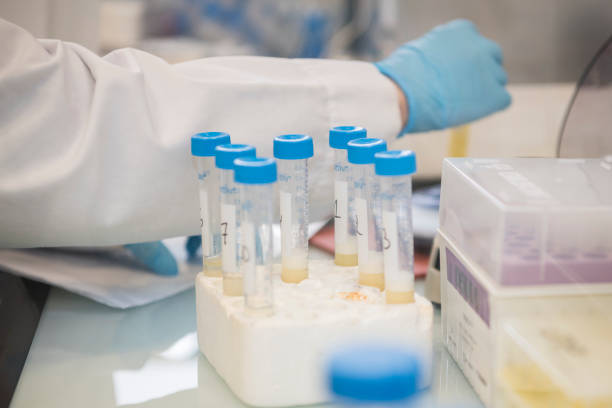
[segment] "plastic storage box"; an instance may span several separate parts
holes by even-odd
[[[599,390],[609,390],[608,394],[581,390],[571,393],[567,388],[587,357],[568,359],[565,368],[554,367],[545,361],[561,361],[564,341],[595,344],[585,338],[594,334],[578,323],[602,314],[600,320],[612,325],[606,314],[612,303],[612,162],[594,159],[446,159],[443,166],[439,237],[440,241],[443,341],[483,401],[490,407],[595,406],[602,401],[612,401],[612,376],[598,376]],[[534,391],[537,395],[531,399],[516,397],[522,390],[508,383],[508,366],[512,366],[512,357],[522,354],[519,359],[533,361],[543,383],[554,384],[554,392]],[[543,346],[541,331],[547,331],[543,323],[556,321],[561,331],[575,333],[574,341],[558,333],[558,348]],[[612,335],[609,329],[598,334],[612,345]],[[612,356],[600,356],[612,368]],[[565,378],[559,373],[569,370]]]

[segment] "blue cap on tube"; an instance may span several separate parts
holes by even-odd
[[[328,373],[329,387],[334,394],[339,397],[356,401],[383,402],[404,400],[418,392],[418,385],[421,374],[421,367],[419,355],[404,348],[385,345],[364,344],[347,347],[331,356],[328,366]]]
[[[375,165],[375,174],[383,176],[409,175],[416,172],[416,157],[414,151],[404,150],[395,150],[391,151],[376,152],[374,161]]]
[[[224,132],[203,132],[193,135],[191,138],[191,153],[193,156],[206,157],[215,155],[215,148],[220,145],[231,143],[229,134]]]
[[[348,143],[348,162],[355,164],[369,164],[374,163],[374,155],[379,152],[386,150],[387,146],[385,140],[377,138],[362,138],[353,140]]]
[[[271,158],[243,157],[234,160],[234,178],[235,182],[246,184],[266,184],[276,182],[277,178],[277,168],[276,161]]]
[[[274,157],[278,159],[284,159],[293,160],[309,158],[313,156],[313,141],[310,136],[302,134],[290,134],[278,136],[274,140],[273,147]]]
[[[347,143],[352,140],[367,137],[367,132],[365,128],[357,126],[338,126],[330,129],[329,134],[329,143],[330,147],[337,149],[347,149]]]
[[[220,145],[215,148],[215,166],[222,169],[232,170],[234,167],[234,160],[240,157],[256,157],[256,150],[254,146],[243,144],[223,144],[225,145]]]

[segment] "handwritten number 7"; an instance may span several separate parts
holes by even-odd
[[[228,225],[227,221],[220,224],[224,228],[223,231],[222,235],[223,237],[223,245],[227,245],[227,239],[226,239],[228,235],[227,231]]]

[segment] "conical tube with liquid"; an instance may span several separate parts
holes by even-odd
[[[385,290],[386,302],[391,304],[414,303],[413,237],[411,196],[412,192],[411,176],[416,170],[416,159],[413,151],[387,151],[375,154],[375,172],[379,182],[382,207],[381,225],[384,262]]]
[[[367,134],[366,129],[356,126],[338,126],[330,129],[329,134],[329,145],[334,151],[334,229],[335,261],[336,265],[343,266],[356,266],[358,262],[357,255],[357,237],[356,232],[349,219],[349,214],[354,212],[354,204],[352,197],[349,193],[350,175],[349,165],[347,155],[347,145],[349,141],[361,138],[365,138]]]
[[[215,163],[220,175],[220,228],[222,259],[223,293],[227,296],[243,296],[243,278],[239,269],[239,258],[240,250],[238,234],[240,225],[240,204],[239,189],[234,180],[234,160],[241,157],[255,157],[257,151],[253,146],[242,144],[224,144],[216,147]]]
[[[281,277],[284,282],[297,284],[308,277],[308,226],[309,216],[308,159],[313,156],[313,142],[310,136],[299,134],[277,136],[274,140],[274,156],[277,161],[280,205],[281,247],[282,264]]]
[[[381,232],[377,227],[376,217],[380,217],[380,204],[378,186],[374,172],[374,154],[386,150],[386,143],[383,139],[369,138],[351,140],[348,144],[348,160],[350,164],[351,178],[350,193],[354,198],[354,212],[349,214],[349,220],[353,225],[357,235],[359,280],[360,284],[384,290],[384,275],[382,241]]]
[[[274,213],[276,203],[272,199],[277,179],[277,166],[274,159],[249,157],[245,157],[234,160],[234,180],[239,185],[241,206],[240,211],[240,272],[243,277],[243,289],[245,300],[245,305],[247,312],[256,315],[269,315],[273,313],[273,288],[272,283],[273,239],[272,226],[275,220]]]
[[[196,134],[191,137],[191,151],[199,183],[200,213],[200,220],[202,239],[203,271],[206,276],[222,277],[221,256],[221,241],[219,219],[219,200],[218,196],[219,186],[219,175],[215,165],[215,148],[219,145],[230,143],[230,135],[224,132],[205,132]]]

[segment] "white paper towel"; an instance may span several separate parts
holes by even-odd
[[[0,266],[12,273],[63,288],[115,308],[126,308],[143,305],[178,293],[192,287],[196,273],[202,270],[201,257],[188,263],[184,236],[163,241],[178,261],[179,275],[172,277],[160,276],[153,273],[136,263],[123,247],[104,248],[89,248],[0,250]]]
[[[190,288],[194,285],[195,275],[202,270],[202,262],[200,257],[189,261],[185,247],[185,236],[162,241],[174,256],[179,266],[179,274],[173,277],[161,276],[154,274],[135,262],[126,250],[121,247],[103,248],[47,248],[25,249],[0,249],[0,267],[12,273],[63,288],[112,307],[123,309],[147,304],[173,295]],[[280,227],[277,223],[273,230],[275,257],[280,256]],[[314,235],[326,222],[317,222],[309,225],[309,236]]]

